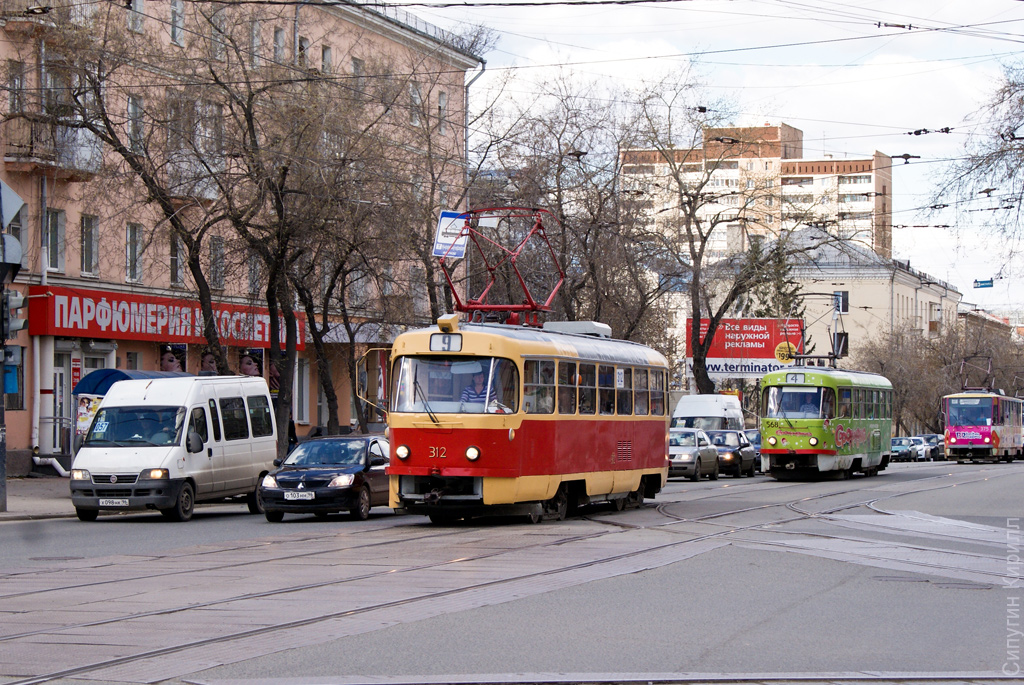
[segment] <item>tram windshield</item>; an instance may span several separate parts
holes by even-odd
[[[831,388],[824,388],[801,386],[770,386],[763,394],[762,416],[768,418],[799,419],[830,419],[835,417],[835,391]]]
[[[992,425],[992,417],[993,399],[989,397],[959,398],[948,398],[947,415],[947,426],[975,426]]]
[[[452,414],[461,413],[514,413],[518,411],[519,374],[516,365],[510,360],[486,357],[448,356],[401,356],[395,362],[392,382],[393,412],[406,413]]]

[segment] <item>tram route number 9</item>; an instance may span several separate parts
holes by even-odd
[[[433,446],[428,447],[428,458],[434,459],[435,458],[446,458],[446,448],[442,446],[443,447]]]
[[[462,336],[459,334],[435,333],[430,336],[430,351],[435,352],[460,352],[462,348]]]

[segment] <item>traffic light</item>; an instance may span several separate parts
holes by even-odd
[[[15,313],[26,305],[26,297],[16,290],[4,290],[0,312],[0,335],[5,341],[16,337],[18,332],[26,328],[28,324],[27,319],[17,317]]]

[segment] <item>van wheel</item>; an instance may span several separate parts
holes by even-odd
[[[190,520],[192,516],[194,507],[194,495],[191,483],[187,482],[182,484],[175,506],[169,509],[165,509],[161,510],[161,514],[167,519],[181,522],[185,522]]]
[[[371,502],[369,489],[364,486],[360,490],[356,506],[350,510],[352,517],[358,520],[368,520],[371,507]]]
[[[98,510],[90,509],[77,508],[75,509],[77,517],[80,521],[84,521],[89,522],[97,520],[98,514]]]
[[[261,498],[259,494],[259,489],[258,486],[253,492],[246,494],[246,502],[249,513],[254,514],[264,514],[264,506]]]

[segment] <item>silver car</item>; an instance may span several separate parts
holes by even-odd
[[[670,459],[669,476],[685,476],[694,481],[698,481],[701,475],[706,475],[712,480],[717,480],[719,474],[718,459],[718,453],[707,434],[702,430],[690,428],[671,428],[669,435],[669,455]]]

